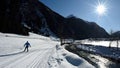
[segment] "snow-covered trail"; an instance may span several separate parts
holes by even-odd
[[[86,61],[82,58],[81,58],[76,55],[65,50],[63,46],[62,48],[59,44],[58,46],[59,42],[51,40],[50,38],[38,35],[31,33],[30,36],[23,36],[12,34],[6,34],[0,33],[0,68],[81,68],[79,67],[86,68],[94,68],[94,66],[93,66]],[[29,52],[23,52],[24,48],[23,46],[26,41],[30,41],[29,42],[31,45],[30,49],[29,47]]]
[[[19,52],[18,54],[9,56],[0,57],[0,59],[4,59],[5,60],[0,63],[0,68],[21,68],[22,65],[22,68],[49,68],[47,62],[50,55],[51,57],[52,53],[52,52],[54,48],[54,46],[50,46],[52,47],[47,47],[42,49],[40,48],[39,50],[39,48],[35,50],[32,50],[28,52]]]
[[[2,57],[0,57],[0,59],[4,59],[4,61],[0,62],[0,68],[21,68],[22,65],[22,68],[49,68],[48,65],[47,61],[48,63],[48,59],[52,54],[54,47],[55,46],[50,46],[52,47],[47,47],[42,49],[40,48],[33,50],[28,51],[30,52],[20,52],[15,55],[11,55]]]
[[[54,42],[47,38],[43,37],[42,39],[46,39],[44,40],[39,39],[39,36],[35,37],[32,40],[32,37],[24,38],[24,35],[23,37],[19,36],[16,37],[15,35],[11,36],[12,35],[8,35],[6,38],[6,34],[5,36],[0,36],[0,52],[1,50],[0,55],[0,68],[49,68],[48,62],[49,58],[52,54],[54,49],[55,49],[55,47],[58,42]],[[23,52],[24,48],[23,46],[25,41],[29,41],[30,42],[32,47],[30,49],[29,47],[29,52]],[[35,39],[36,38],[38,39]]]

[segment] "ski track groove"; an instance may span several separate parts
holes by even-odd
[[[29,64],[28,63],[27,68],[35,68],[33,67],[36,63],[37,59],[42,52],[40,53],[39,54],[39,55],[35,57],[33,61],[31,61],[33,62]]]
[[[39,61],[36,67],[39,68],[39,65],[40,67],[42,63],[42,65],[47,63],[44,62],[46,61],[40,60],[42,61]],[[45,60],[46,58],[49,53],[49,51],[47,51],[44,55]],[[43,68],[45,68],[44,65]]]
[[[15,67],[16,65],[21,63],[22,61],[23,63],[23,59],[24,60],[30,56],[34,54],[34,52],[31,53],[33,54],[30,53],[26,55],[25,56],[24,54],[22,58],[15,61],[3,68],[16,68]],[[10,66],[11,67],[9,67],[9,66]]]
[[[43,55],[45,52],[44,52],[43,51],[39,53],[39,55],[36,56],[36,58],[33,60],[34,62],[30,64],[31,66],[28,67],[28,68],[35,68],[37,64],[38,64],[41,57],[40,56]],[[39,58],[39,60],[38,59]],[[31,65],[32,64],[32,65]],[[38,68],[38,67],[37,68]]]
[[[50,48],[49,48],[41,50],[40,49],[38,50],[34,50],[31,52],[29,52],[25,54],[24,52],[18,55],[19,56],[16,55],[12,57],[11,60],[7,61],[9,62],[5,62],[2,64],[0,64],[0,68],[16,68],[18,64],[21,65],[19,64],[24,64],[22,63],[30,60],[28,59],[32,58],[31,56],[33,56],[33,58],[27,65],[25,65],[26,67],[24,68],[44,68],[48,67],[48,63],[47,63],[49,59],[49,58],[52,54],[54,50],[52,50],[56,47],[52,47]],[[14,57],[16,56],[17,58]],[[5,66],[6,65],[8,66]],[[40,67],[41,66],[43,67]]]
[[[14,59],[7,61],[9,62],[4,62],[4,63],[0,65],[1,68],[5,68],[6,66],[4,65],[10,65],[11,62],[15,62],[15,61],[20,59],[21,58],[25,56],[26,55],[21,54],[21,56]],[[27,53],[26,57],[28,55]],[[29,52],[29,54],[30,54],[30,53]]]
[[[31,68],[41,68],[40,66],[42,65],[43,67],[42,68],[45,68],[44,66],[46,66],[45,64],[47,64],[47,61],[44,61],[44,60],[37,60],[37,62]],[[39,58],[41,58],[42,59],[44,57],[46,60],[49,55],[49,52],[52,51],[52,47],[51,50],[46,50],[46,52],[43,53],[42,55],[41,54],[38,56]],[[39,56],[42,56],[42,57],[39,57]],[[44,66],[43,65],[44,64]],[[43,56],[42,56],[43,55]]]

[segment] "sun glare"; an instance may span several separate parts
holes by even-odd
[[[102,15],[106,13],[106,7],[103,5],[101,4],[97,6],[96,9],[97,13],[100,15]]]
[[[102,16],[107,14],[108,6],[108,0],[97,0],[96,4],[94,5],[95,11],[95,13],[99,14],[98,15],[98,16]]]

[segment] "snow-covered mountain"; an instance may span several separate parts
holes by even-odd
[[[1,0],[0,3],[0,32],[11,33],[15,33],[24,35],[28,35],[29,33],[27,32],[33,32],[39,34],[45,35],[48,36],[50,35],[59,37],[68,38],[80,39],[92,37],[107,37],[108,35],[108,33],[102,28],[97,25],[98,24],[92,23],[86,23],[88,22],[81,19],[78,20],[78,18],[70,19],[72,18],[65,18],[52,10],[43,4],[38,0]]]

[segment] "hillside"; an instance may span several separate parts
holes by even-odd
[[[95,23],[93,22],[88,22],[83,20],[79,18],[66,18],[60,15],[49,8],[42,3],[38,0],[1,0],[0,3],[0,32],[7,33],[13,33],[25,35],[29,35],[28,31],[29,32],[32,32],[43,35],[48,36],[52,35],[53,36],[61,37],[66,38],[81,39],[94,37],[92,38],[103,38],[109,36],[107,32],[101,27]]]

